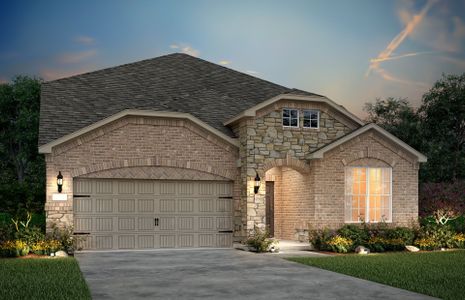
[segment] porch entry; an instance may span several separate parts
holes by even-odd
[[[269,230],[270,236],[274,238],[274,182],[272,181],[266,181],[266,224]]]

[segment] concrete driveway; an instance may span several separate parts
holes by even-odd
[[[276,255],[262,255],[230,249],[226,250],[184,250],[129,252],[96,252],[80,253],[76,255],[94,299],[192,299],[196,298],[209,299],[434,299],[426,296],[387,286],[287,261]]]

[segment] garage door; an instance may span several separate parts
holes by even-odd
[[[232,184],[228,182],[200,181],[133,180],[74,179],[74,200],[73,204],[75,232],[87,237],[79,245],[84,249],[104,250],[115,249],[191,248],[196,247],[232,247],[232,215],[233,211],[232,196]]]

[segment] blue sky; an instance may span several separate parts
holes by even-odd
[[[465,72],[465,1],[426,0],[410,1],[336,0],[316,1],[212,1],[115,1],[45,1],[14,1],[3,3],[0,12],[0,81],[7,81],[16,74],[28,74],[50,80],[175,52],[183,52],[287,86],[323,94],[362,116],[363,104],[378,97],[406,97],[417,106],[422,96],[442,74],[460,74]]]

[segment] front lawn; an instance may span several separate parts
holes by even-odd
[[[367,256],[357,255],[346,255],[314,258],[304,257],[288,258],[290,260],[304,264],[373,281],[408,290],[444,299],[464,299],[463,283],[465,282],[465,250],[455,250],[457,251],[418,253],[413,253],[403,252],[379,254],[371,254]]]
[[[11,258],[5,259],[0,259],[0,299],[91,299],[89,290],[81,273],[76,259],[71,258],[61,258],[15,259]]]

